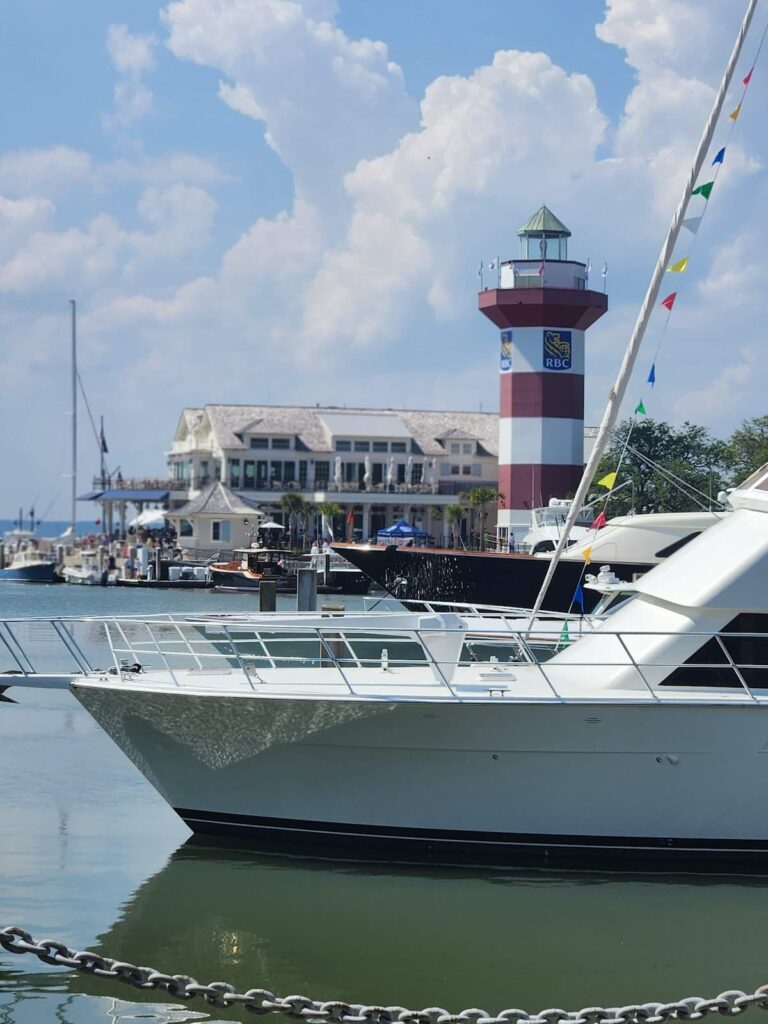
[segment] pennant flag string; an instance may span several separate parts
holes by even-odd
[[[697,187],[691,192],[691,196],[700,195],[705,199],[708,200],[711,194],[715,182],[713,181],[703,184]]]
[[[612,490],[617,478],[617,472],[611,472],[602,478],[597,482],[599,486],[602,486]]]
[[[728,115],[730,120],[735,121],[737,120],[740,114],[741,110],[741,103]]]
[[[672,292],[661,301],[660,305],[664,307],[671,312],[672,310],[677,296],[677,292]]]
[[[745,89],[749,84],[751,80],[754,69],[754,65],[748,73],[742,80]]]
[[[634,411],[636,415],[647,415],[646,409],[644,405],[643,400],[641,399]]]
[[[722,147],[718,152],[712,161],[712,165],[719,164],[723,164],[726,150],[726,147]]]
[[[684,272],[686,269],[689,261],[689,257],[684,257],[668,267],[666,272]]]
[[[682,226],[695,235],[697,234],[704,216],[700,216],[696,217],[683,219]]]
[[[653,387],[656,381],[656,371],[655,362],[652,364],[648,375],[647,382]]]

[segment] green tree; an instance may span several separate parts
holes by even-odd
[[[447,506],[445,510],[445,518],[451,528],[452,539],[454,548],[460,547],[460,539],[461,525],[465,515],[465,509],[462,504],[457,503]]]
[[[762,416],[743,421],[741,425],[731,436],[726,444],[726,460],[731,486],[737,486],[768,461],[768,416]]]
[[[289,532],[289,545],[293,550],[297,545],[297,527],[301,524],[305,525],[302,533],[306,534],[306,518],[311,506],[297,493],[288,492],[282,495],[281,504],[283,511],[288,516]]]
[[[333,524],[334,518],[341,515],[343,511],[340,505],[334,502],[322,502],[313,507],[316,514],[327,519],[333,529]]]
[[[679,428],[665,422],[642,418],[632,426],[631,421],[623,421],[615,430],[608,449],[598,467],[596,481],[616,470],[621,459],[621,466],[616,485],[627,484],[620,492],[608,499],[607,516],[626,515],[629,511],[665,512],[686,511],[706,505],[710,493],[715,499],[719,490],[725,486],[726,444],[712,436],[706,428],[686,422]],[[678,479],[702,492],[705,497],[698,500],[673,480]],[[598,499],[607,492],[596,486],[591,497]],[[630,448],[624,449],[631,428]],[[657,464],[661,469],[654,469],[645,459]]]
[[[480,549],[485,550],[485,523],[488,513],[487,506],[491,503],[497,503],[499,499],[503,497],[496,489],[485,487],[476,487],[460,495],[469,505],[474,515],[478,515],[480,526]]]

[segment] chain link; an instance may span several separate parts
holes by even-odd
[[[337,1000],[319,1001],[300,995],[279,996],[266,989],[253,988],[241,993],[229,983],[217,981],[205,985],[188,975],[170,975],[154,969],[117,960],[88,951],[73,950],[57,940],[44,939],[38,942],[25,930],[19,927],[0,928],[0,947],[14,954],[32,953],[45,963],[127,983],[136,988],[163,991],[175,999],[186,1000],[201,997],[211,1006],[221,1009],[238,1005],[255,1014],[279,1013],[306,1021],[345,1024],[663,1024],[668,1020],[697,1021],[710,1014],[736,1016],[753,1007],[768,1010],[768,985],[761,986],[749,994],[739,990],[728,990],[713,998],[688,997],[671,1003],[650,1002],[609,1008],[592,1006],[573,1011],[552,1007],[533,1014],[521,1009],[505,1009],[494,1015],[483,1009],[469,1008],[454,1014],[441,1006],[412,1010],[399,1006],[364,1005]]]

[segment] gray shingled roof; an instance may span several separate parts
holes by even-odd
[[[331,413],[388,416],[405,424],[424,455],[444,455],[445,449],[438,439],[454,430],[465,436],[476,437],[487,451],[495,456],[498,452],[498,413],[399,410],[386,410],[370,408],[336,407],[222,405],[207,405],[204,410],[210,421],[216,445],[225,450],[241,450],[247,448],[240,435],[256,421],[260,421],[254,429],[259,433],[297,436],[310,451],[329,452],[333,449],[321,418]]]
[[[544,205],[517,231],[518,235],[549,233],[553,233],[563,235],[570,237],[572,232]]]
[[[237,494],[224,484],[220,482],[214,482],[206,487],[195,497],[188,502],[181,508],[173,511],[172,516],[177,517],[187,517],[198,514],[213,515],[248,515],[259,511],[257,504]]]

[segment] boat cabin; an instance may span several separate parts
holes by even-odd
[[[234,549],[232,558],[229,562],[216,564],[214,568],[246,572],[258,576],[283,576],[287,574],[286,563],[286,550],[277,548],[255,548],[251,547]]]

